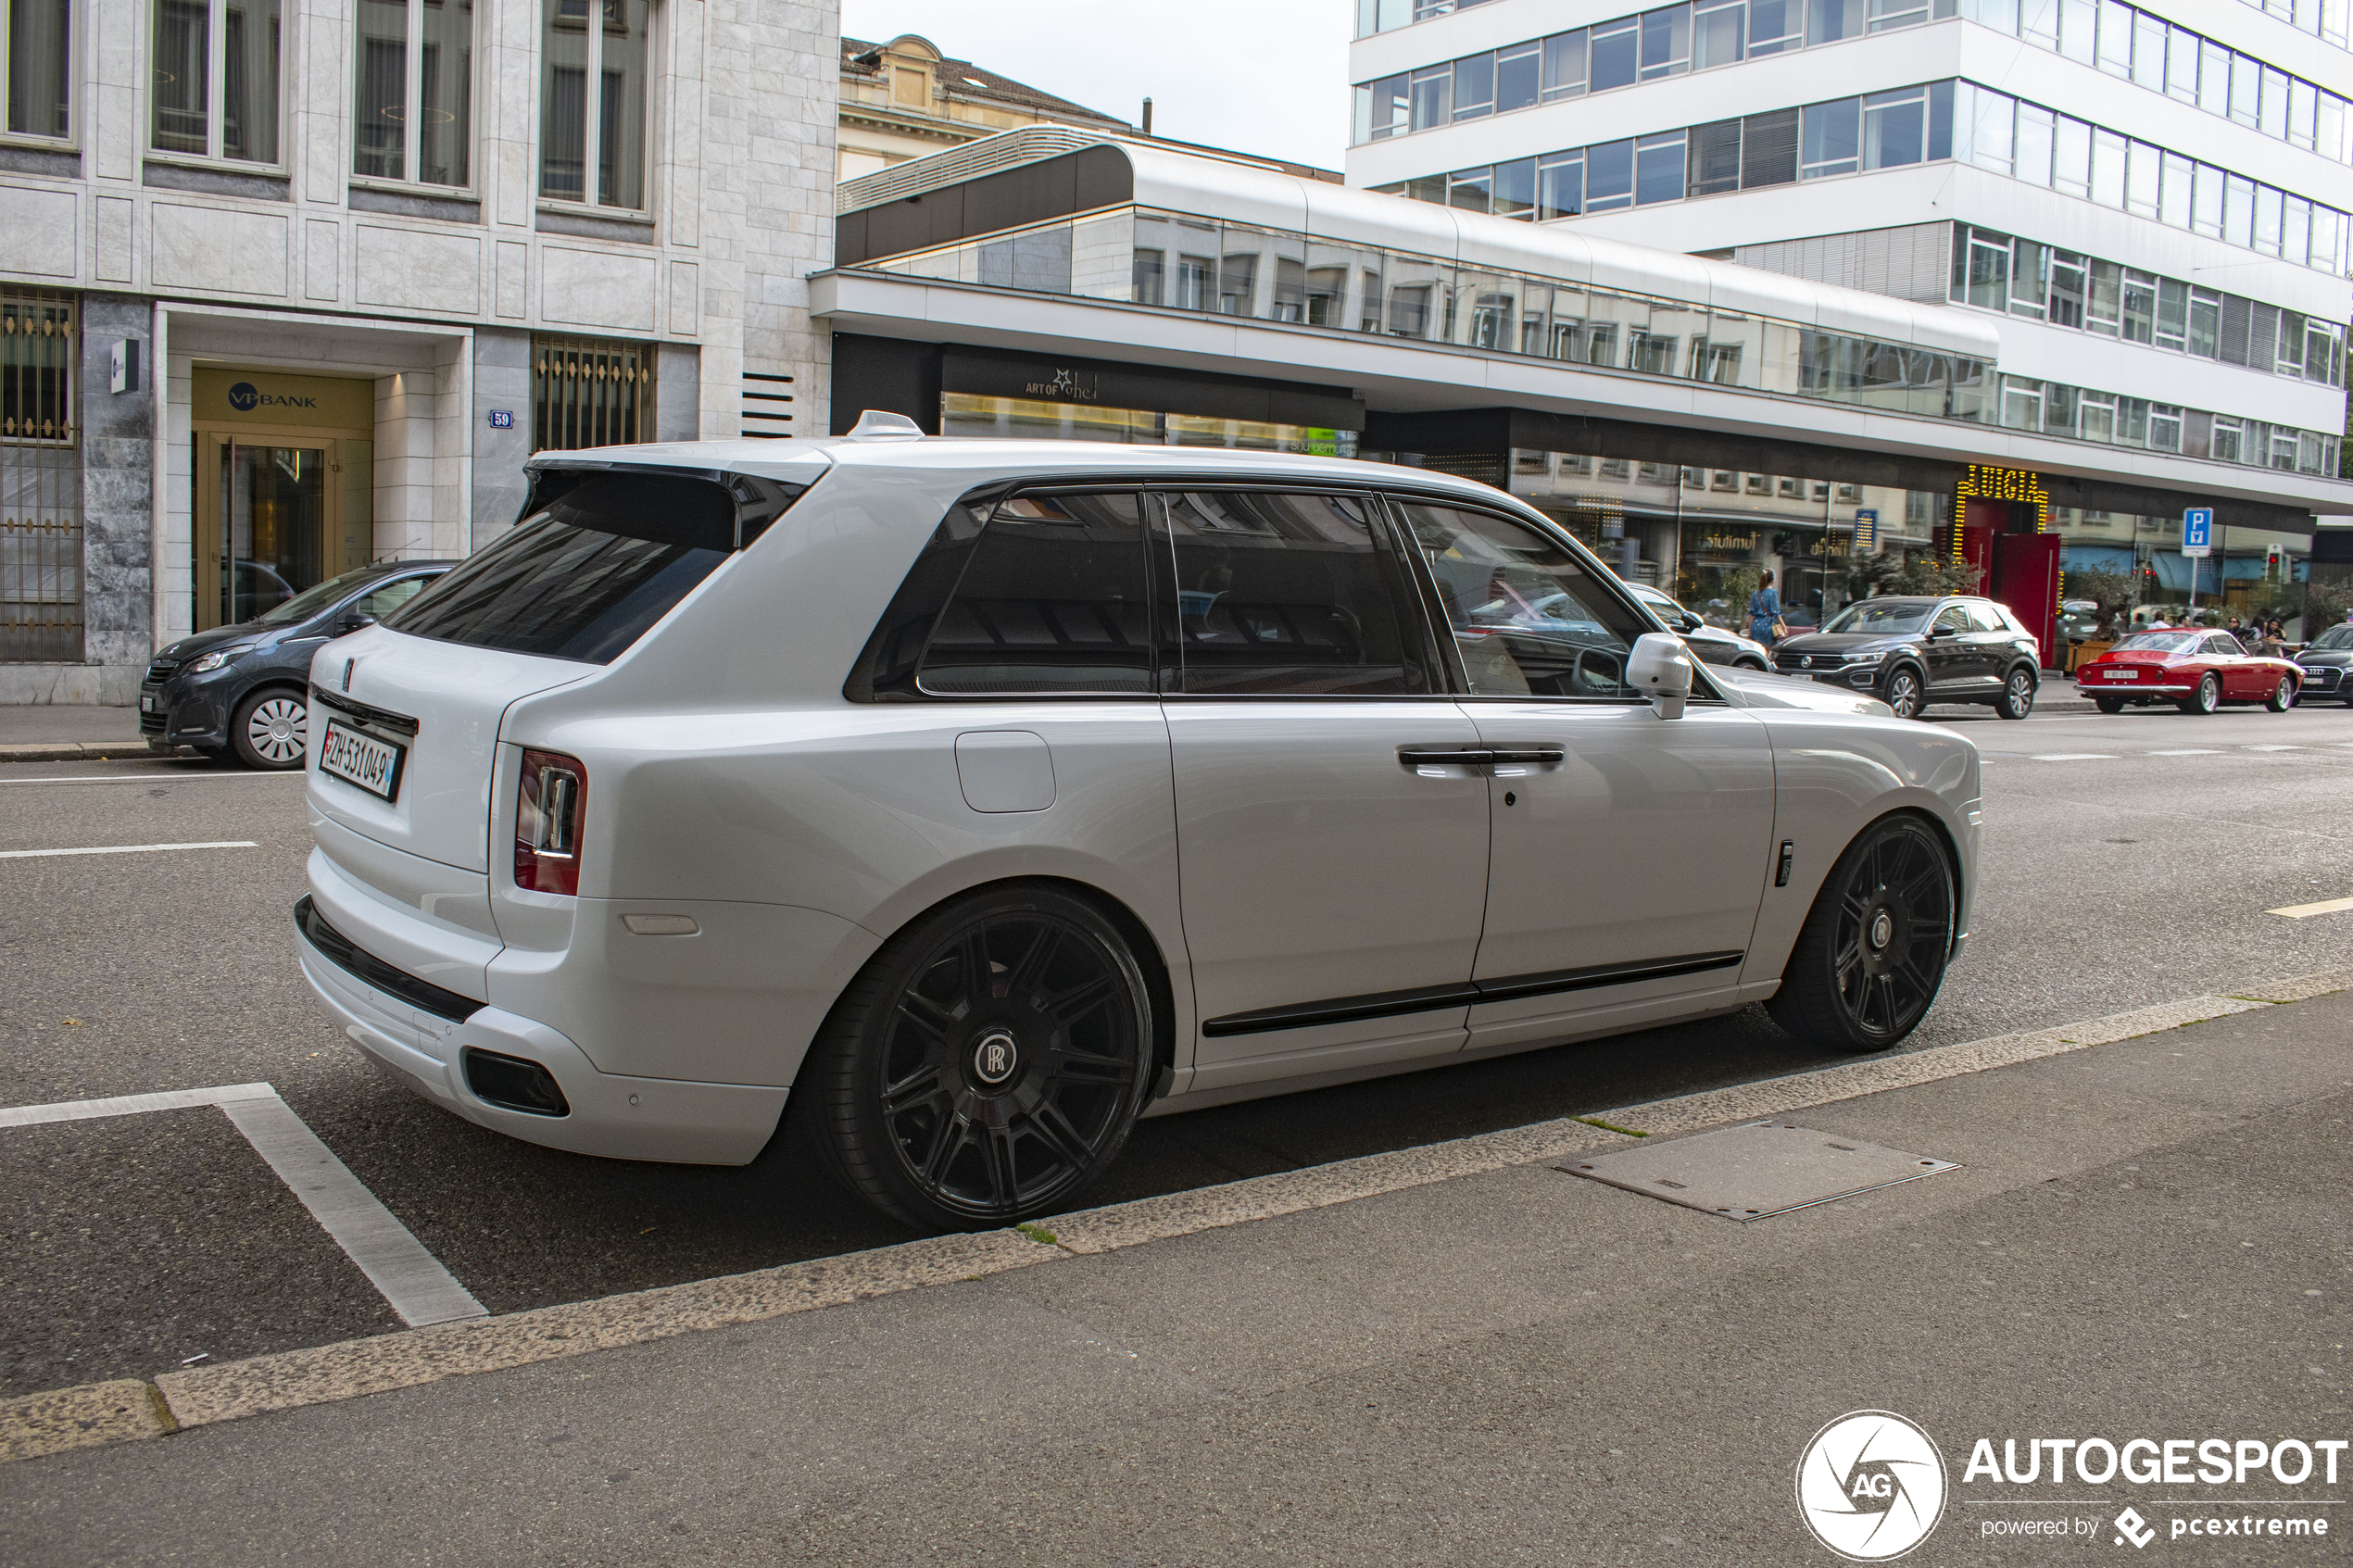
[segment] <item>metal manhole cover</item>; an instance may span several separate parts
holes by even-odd
[[[1558,1166],[1560,1171],[1705,1211],[1746,1222],[1960,1168],[1954,1162],[1889,1148],[1772,1119],[1669,1140],[1649,1142]]]

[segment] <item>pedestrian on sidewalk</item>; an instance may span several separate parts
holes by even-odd
[[[1774,578],[1770,569],[1761,572],[1760,585],[1749,597],[1747,614],[1751,638],[1770,647],[1789,633],[1782,619],[1780,599],[1773,585]]]

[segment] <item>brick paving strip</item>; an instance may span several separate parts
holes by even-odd
[[[2236,996],[2205,995],[2082,1022],[1840,1064],[1795,1074],[1065,1214],[1017,1229],[938,1236],[862,1252],[499,1316],[453,1322],[215,1366],[69,1387],[0,1402],[0,1461],[160,1436],[203,1424],[358,1397],[924,1288],[1296,1212],[1630,1142],[1632,1136],[1690,1132],[1980,1072],[2353,988],[2353,970],[2337,970],[2251,988]]]

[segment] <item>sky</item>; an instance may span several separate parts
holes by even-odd
[[[1133,122],[1146,95],[1154,98],[1155,134],[1339,169],[1343,157],[1349,119],[1347,54],[1353,7],[1349,0],[1194,0],[1176,7],[1119,0],[1000,0],[985,6],[969,0],[842,0],[841,31],[847,36],[882,43],[908,32],[923,35],[944,52],[1088,107]]]

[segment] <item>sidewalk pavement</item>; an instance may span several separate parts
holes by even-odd
[[[140,734],[135,708],[69,704],[0,704],[0,761],[69,759],[147,754],[147,745]]]
[[[1793,1500],[1800,1452],[1827,1422],[1858,1409],[1898,1411],[1940,1445],[1951,1490],[1919,1562],[2047,1562],[2054,1543],[1992,1525],[2076,1513],[2100,1531],[2075,1543],[2108,1554],[2108,1521],[2128,1504],[2158,1528],[2239,1500],[2353,1531],[2353,1463],[2336,1484],[2025,1486],[1963,1477],[1978,1440],[2345,1437],[2348,1405],[2353,994],[2343,992],[1786,1112],[1805,1128],[1960,1163],[1959,1170],[1744,1224],[1566,1174],[1559,1157],[1088,1255],[1039,1247],[1047,1261],[927,1288],[0,1466],[0,1560],[15,1562],[661,1564],[1734,1563],[1831,1565]],[[2340,1540],[2203,1545],[2205,1562],[2298,1563],[2343,1555]],[[1251,1183],[1199,1196],[1239,1203]]]

